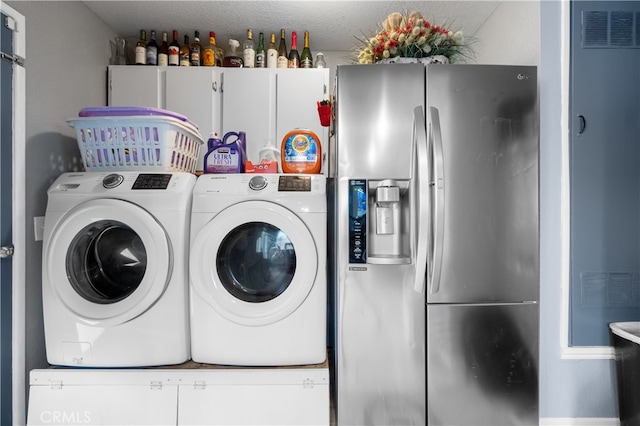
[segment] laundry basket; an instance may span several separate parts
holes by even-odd
[[[77,141],[86,171],[148,171],[195,172],[200,147],[204,142],[195,126],[186,120],[181,119],[176,115],[123,115],[119,113],[105,116],[88,114],[74,119],[67,120],[68,124],[76,130]]]

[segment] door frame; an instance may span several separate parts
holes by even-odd
[[[14,247],[12,278],[12,419],[14,425],[21,425],[26,423],[26,386],[27,374],[25,370],[25,302],[26,250],[26,167],[26,70],[24,66],[13,65],[13,116],[12,121],[13,133],[12,137],[13,153],[12,233],[12,243]],[[25,17],[4,3],[0,1],[0,9],[1,13],[13,19],[15,26],[13,41],[13,53],[26,60],[26,34]]]
[[[562,23],[562,61],[561,66],[562,106],[561,126],[563,130],[561,144],[562,155],[561,190],[561,264],[562,271],[561,280],[561,348],[561,359],[614,359],[614,349],[610,346],[571,346],[569,337],[571,316],[570,312],[571,296],[571,207],[570,162],[571,136],[570,132],[571,126],[570,108],[571,60],[571,2],[563,1],[561,5],[562,15],[561,19]]]

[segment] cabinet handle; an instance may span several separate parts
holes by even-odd
[[[582,115],[578,115],[579,122],[579,126],[578,135],[579,135],[583,134],[586,128],[586,120],[584,116]]]
[[[215,81],[213,82],[212,83],[212,88],[214,92],[217,92],[217,82]]]

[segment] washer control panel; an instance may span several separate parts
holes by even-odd
[[[198,179],[193,191],[197,193],[238,195],[245,195],[249,197],[287,197],[319,195],[326,193],[326,176],[319,174],[257,174],[240,173],[236,174],[202,174]]]
[[[307,175],[279,175],[277,178],[277,192],[312,192],[312,177]],[[264,189],[268,186],[269,181],[265,176],[257,175],[250,178],[248,185],[251,190],[260,191]]]
[[[106,173],[92,172],[70,172],[61,174],[48,190],[48,194],[64,193],[73,194],[98,194],[105,197],[124,196],[129,192],[134,192],[136,197],[148,194],[152,198],[160,196],[175,197],[175,206],[183,197],[190,198],[197,179],[194,174],[182,172],[164,172],[160,173],[148,172],[144,173],[127,171],[111,171]],[[166,198],[172,200],[174,198]]]

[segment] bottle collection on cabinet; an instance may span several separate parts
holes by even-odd
[[[318,53],[314,61],[311,51],[308,31],[303,31],[303,43],[301,53],[298,49],[298,35],[297,31],[291,31],[289,40],[291,48],[287,48],[287,34],[285,29],[280,29],[279,42],[276,46],[276,33],[271,33],[265,41],[265,33],[259,32],[256,46],[253,30],[249,28],[242,43],[235,39],[228,39],[228,46],[226,50],[217,44],[215,31],[208,32],[208,37],[201,40],[199,31],[194,31],[192,36],[188,34],[183,34],[183,40],[181,45],[177,30],[173,30],[170,43],[168,32],[163,32],[161,36],[161,42],[158,42],[159,34],[154,30],[141,30],[139,39],[136,45],[134,64],[139,65],[178,66],[209,66],[255,68],[322,68],[326,66],[323,53]]]

